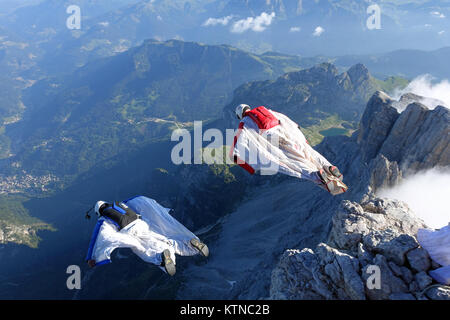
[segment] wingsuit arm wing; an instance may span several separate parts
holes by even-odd
[[[290,118],[283,114],[270,110],[280,121],[280,123],[284,126],[288,126],[291,128],[296,128],[301,132],[298,134],[302,141],[303,140],[309,144],[301,129],[300,125],[290,119]]]
[[[233,143],[231,147],[229,156],[232,161],[237,164],[248,172],[253,175],[255,173],[255,169],[246,162],[239,157],[236,146],[242,141],[240,141],[242,137],[242,132],[244,128],[244,122],[240,122],[238,130],[234,138],[234,139]]]
[[[300,145],[304,145],[306,148],[309,154],[313,160],[315,166],[319,169],[323,167],[328,167],[332,165],[325,157],[314,149],[310,144],[303,133],[300,126],[285,115],[283,114],[272,111],[275,115],[280,121],[281,125],[285,128],[290,132],[296,132],[291,138],[296,141]]]
[[[135,239],[125,233],[119,232],[117,227],[110,222],[104,219],[100,219],[95,226],[90,242],[86,259],[86,261],[93,260],[95,261],[95,266],[111,263],[111,253],[117,248],[134,248],[143,249],[140,243]]]

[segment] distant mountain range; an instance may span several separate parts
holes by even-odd
[[[178,127],[191,127],[194,120],[207,120],[217,119],[230,98],[234,88],[248,81],[272,79],[288,71],[301,69],[302,61],[299,57],[276,54],[255,55],[227,46],[213,46],[177,41],[160,42],[149,40],[140,46],[118,55],[91,63],[69,76],[42,80],[24,92],[22,99],[28,110],[20,122],[8,126],[7,136],[15,142],[9,147],[14,155],[5,162],[10,169],[3,168],[4,172],[11,170],[10,163],[16,163],[14,171],[24,170],[41,175],[51,172],[64,175],[74,175],[87,170],[95,164],[119,154],[142,148],[149,142],[169,137],[172,129]]]
[[[38,4],[38,3],[43,0],[3,0],[0,4],[0,16],[4,16],[16,10],[21,7],[26,6],[34,5]]]
[[[236,103],[263,104],[289,114],[303,127],[312,144],[320,142],[324,136],[336,134],[351,134],[369,96],[377,89],[387,90],[406,85],[404,80],[393,78],[383,81],[373,78],[365,67],[359,63],[347,69],[327,63],[308,69],[317,62],[333,60],[328,58],[304,58],[271,52],[260,55],[253,54],[226,45],[214,46],[177,40],[166,41],[147,40],[142,45],[110,57],[99,58],[70,74],[63,73],[37,81],[20,77],[40,74],[39,68],[27,52],[17,53],[6,40],[3,67],[11,71],[2,84],[8,94],[3,96],[3,125],[0,129],[0,146],[3,159],[0,163],[3,182],[0,186],[1,192],[39,194],[46,190],[56,190],[70,186],[81,175],[93,176],[100,168],[113,168],[133,154],[153,149],[152,144],[167,140],[173,128],[180,127],[191,128],[193,120],[204,120],[218,127],[234,126],[232,111]],[[31,63],[10,64],[14,59]],[[224,109],[226,117],[220,121]]]
[[[345,120],[354,121],[359,119],[365,104],[369,97],[379,88],[376,81],[370,74],[368,69],[363,64],[356,64],[340,75],[335,65],[324,63],[308,69],[288,73],[277,79],[244,84],[236,90],[233,100],[226,110],[230,115],[234,112],[233,107],[241,101],[246,101],[253,106],[264,105],[278,110],[283,113],[291,114],[296,121],[306,126],[313,125],[328,115],[338,114]]]
[[[430,74],[436,78],[445,79],[450,79],[450,64],[448,63],[450,55],[450,46],[433,51],[411,50],[399,50],[383,54],[363,55],[352,55],[340,57],[331,60],[336,64],[343,67],[353,65],[356,63],[362,63],[368,67],[376,76],[384,77],[388,75],[395,75],[404,77],[410,79],[422,74]]]
[[[56,72],[60,64],[65,63],[67,68],[84,65],[90,59],[112,55],[140,44],[146,39],[156,39],[160,40],[177,39],[215,44],[229,44],[242,49],[260,53],[267,51],[276,51],[305,56],[325,55],[334,56],[387,52],[398,49],[421,49],[430,50],[450,45],[449,31],[450,2],[426,0],[414,1],[401,1],[385,0],[377,2],[381,9],[381,30],[368,30],[366,24],[368,18],[367,9],[372,2],[368,0],[360,1],[353,0],[341,1],[321,0],[317,1],[285,0],[258,1],[222,0],[148,0],[142,1],[134,0],[96,1],[80,0],[68,1],[44,0],[40,3],[20,8],[3,20],[0,25],[17,32],[29,41],[39,41],[40,45],[46,52],[45,56],[40,57],[43,68]],[[67,30],[66,25],[68,5],[78,5],[82,10],[82,26],[80,30]]]
[[[374,79],[363,65],[359,64],[340,74],[335,66],[326,63],[312,68],[299,71],[307,64],[299,57],[270,53],[255,55],[225,45],[213,46],[174,40],[165,42],[149,40],[142,45],[115,56],[98,60],[85,66],[69,76],[49,78],[38,82],[23,93],[22,101],[27,108],[22,120],[7,127],[6,135],[14,142],[9,146],[13,155],[3,161],[3,171],[12,174],[24,171],[36,176],[54,174],[58,177],[72,179],[99,163],[118,156],[146,148],[147,144],[168,139],[173,129],[179,127],[191,128],[194,120],[210,122],[221,118],[224,105],[228,116],[236,104],[266,105],[293,115],[294,119],[307,129],[315,144],[323,138],[317,133],[337,126],[346,133],[359,118],[369,96],[383,87],[384,82]],[[221,128],[232,124],[225,122],[216,124]],[[60,180],[61,185],[69,181]]]

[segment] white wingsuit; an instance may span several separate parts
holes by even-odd
[[[432,260],[433,260],[442,266],[442,267],[435,270],[429,272],[432,277],[437,281],[441,283],[446,285],[450,285],[450,222],[449,225],[445,227],[438,230],[419,229],[417,236],[418,241],[423,248],[428,252]]]
[[[160,266],[162,261],[161,254],[165,249],[169,249],[171,258],[175,264],[175,254],[183,256],[191,256],[199,254],[199,251],[190,244],[190,240],[194,238],[198,240],[200,239],[169,214],[170,209],[165,208],[158,204],[155,200],[142,196],[138,196],[122,202],[124,204],[140,215],[140,219],[135,220],[120,230],[117,224],[109,218],[104,217],[100,217],[95,227],[90,243],[87,256],[85,261],[95,260],[95,266],[106,264],[111,262],[111,254],[117,248],[129,248],[144,261]],[[165,272],[165,268],[159,267]]]
[[[267,125],[255,122],[255,117],[245,116],[241,121],[230,152],[230,157],[239,165],[253,175],[257,170],[262,174],[270,175],[278,172],[284,174],[308,180],[319,183],[320,179],[316,173],[323,168],[332,166],[328,160],[310,146],[298,125],[286,116],[280,113],[259,106],[251,111],[262,108],[263,112],[269,111],[275,117],[277,121]],[[342,183],[343,190],[340,185],[336,194],[341,193],[346,191],[346,186]]]

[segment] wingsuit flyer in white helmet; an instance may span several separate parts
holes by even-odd
[[[240,121],[237,133],[230,151],[230,156],[234,162],[252,174],[257,171],[264,172],[274,168],[277,172],[310,181],[334,195],[338,195],[346,192],[348,188],[343,181],[343,176],[337,167],[332,165],[328,160],[310,146],[298,125],[286,116],[262,106],[252,109],[247,104],[242,104],[236,107],[236,116]]]

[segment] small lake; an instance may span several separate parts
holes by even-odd
[[[324,130],[319,132],[320,134],[326,137],[326,136],[330,136],[343,135],[347,134],[348,130],[349,129],[341,128],[330,128],[326,130]]]

